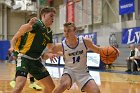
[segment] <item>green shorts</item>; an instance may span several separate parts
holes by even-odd
[[[25,58],[21,56],[18,56],[17,60],[16,75],[17,76],[22,76],[27,77],[28,72],[29,73],[32,75],[33,75],[34,78],[38,80],[42,79],[48,76],[50,76],[49,72],[48,72],[41,62],[40,58],[39,60],[33,60]]]

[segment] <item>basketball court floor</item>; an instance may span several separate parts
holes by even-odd
[[[108,70],[100,71],[97,69],[90,69],[90,73],[95,80],[99,87],[101,91],[101,93],[140,93],[140,74],[139,72],[135,73],[129,73],[123,72],[127,69],[126,68],[120,67],[116,67],[111,70]],[[12,89],[9,84],[9,82],[13,79],[15,72],[15,65],[10,63],[0,62],[0,93],[11,93]],[[46,67],[50,73],[56,85],[57,86],[58,86],[61,75],[63,71],[63,66],[46,66]],[[37,91],[32,89],[28,87],[29,85],[29,79],[28,79],[25,87],[24,88],[22,93],[42,93],[42,91]],[[75,83],[70,90],[67,90],[63,93],[82,93]],[[42,86],[37,80],[36,83],[37,83]]]

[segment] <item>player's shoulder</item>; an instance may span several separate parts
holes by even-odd
[[[44,25],[42,21],[41,20],[37,20],[33,25],[33,27],[39,27],[40,25],[40,27]]]
[[[35,27],[37,25],[42,25],[42,21],[41,20],[37,20],[35,24],[34,23]]]
[[[83,36],[83,41],[86,42],[92,42],[92,39],[88,38],[84,38]]]
[[[28,29],[33,27],[27,23],[22,25],[21,24],[20,30],[23,29]]]

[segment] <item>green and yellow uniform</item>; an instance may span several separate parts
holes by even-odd
[[[14,56],[17,57],[17,55],[18,55],[20,50],[22,50],[24,45],[25,45],[26,39],[27,41],[28,32],[26,33],[22,36],[17,39],[14,50]]]
[[[29,31],[25,44],[21,50],[20,49],[20,53],[27,55],[31,57],[36,58],[40,57],[40,56],[42,52],[45,48],[48,43],[53,43],[52,38],[52,32],[50,28],[46,28],[42,21],[38,21],[34,26],[33,24],[33,29],[30,33]]]
[[[53,43],[52,38],[52,30],[50,28],[46,28],[42,21],[38,20],[40,21],[38,21],[33,25],[32,30],[33,31],[28,32],[27,35],[22,36],[25,37],[18,40],[20,41],[17,41],[15,49],[16,50],[20,49],[19,52],[17,60],[17,69],[16,67],[17,73],[16,71],[16,76],[23,76],[27,77],[28,72],[29,73],[33,75],[37,80],[39,80],[49,75],[48,71],[46,69],[42,64],[40,59],[40,55],[41,55],[43,51],[46,47],[48,43]]]

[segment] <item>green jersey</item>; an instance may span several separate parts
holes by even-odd
[[[14,56],[18,57],[17,56],[20,50],[22,50],[22,49],[26,42],[28,36],[28,32],[26,33],[17,39],[14,49]]]
[[[40,20],[38,21],[33,25],[32,30],[33,31],[28,32],[28,34],[25,38],[27,39],[24,39],[19,52],[26,55],[31,57],[36,58],[40,57],[40,56],[42,52],[46,47],[48,43],[53,43],[52,38],[52,30],[50,28],[46,28],[46,27],[42,21]]]

